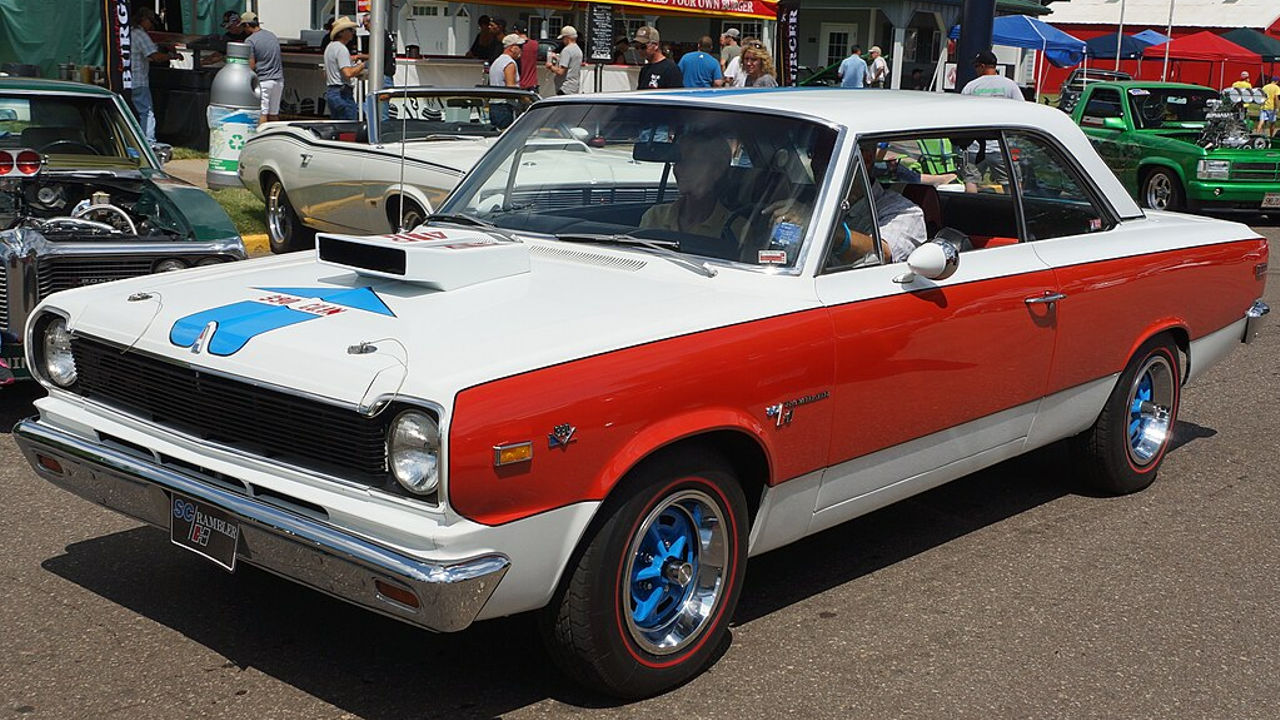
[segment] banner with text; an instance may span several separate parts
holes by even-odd
[[[777,17],[778,0],[596,0],[608,4],[629,6],[657,13],[688,13],[745,18],[752,17],[772,20]]]
[[[800,7],[800,0],[780,0],[777,9],[777,24],[775,56],[777,64],[778,75],[777,80],[780,86],[795,86],[799,80],[799,42],[798,22]]]

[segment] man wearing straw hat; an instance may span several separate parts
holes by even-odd
[[[330,33],[331,42],[326,46],[324,53],[324,64],[326,83],[325,97],[330,117],[336,120],[357,120],[357,106],[354,100],[354,78],[365,70],[365,61],[353,62],[347,45],[355,35],[356,23],[347,17],[343,16],[336,20]]]

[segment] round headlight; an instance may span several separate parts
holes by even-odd
[[[44,326],[42,341],[42,363],[45,376],[52,382],[61,387],[69,387],[76,382],[77,372],[71,348],[71,334],[67,329],[65,320],[58,316]]]
[[[389,467],[396,481],[407,490],[415,494],[428,494],[435,491],[439,482],[440,434],[438,423],[428,414],[413,409],[399,414],[391,425],[387,442]]]
[[[154,272],[159,273],[182,270],[187,268],[187,264],[181,259],[166,259],[157,262],[154,267]]]

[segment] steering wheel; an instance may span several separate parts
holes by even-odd
[[[41,147],[38,152],[45,153],[49,153],[51,148],[59,146],[71,146],[84,149],[93,155],[102,155],[97,149],[85,143],[73,140],[62,139],[53,141]]]

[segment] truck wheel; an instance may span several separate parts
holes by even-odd
[[[291,205],[281,181],[273,175],[269,175],[267,179],[266,206],[266,216],[270,249],[275,255],[315,247],[315,232],[303,225]]]
[[[623,698],[646,697],[672,688],[698,674],[716,656],[726,636],[744,578],[747,543],[747,512],[743,490],[721,457],[709,452],[683,452],[657,458],[637,469],[600,511],[607,514],[543,615],[541,623],[551,656],[562,669],[586,686]]]
[[[1178,179],[1171,171],[1164,169],[1154,169],[1147,174],[1143,182],[1141,196],[1144,206],[1152,209],[1166,211],[1176,211],[1181,209],[1183,204],[1181,184]]]
[[[1159,336],[1144,344],[1129,363],[1092,428],[1076,438],[1074,443],[1086,480],[1099,490],[1113,494],[1127,494],[1145,489],[1154,481],[1160,464],[1171,442],[1179,405],[1181,380],[1177,349],[1166,336]]]

